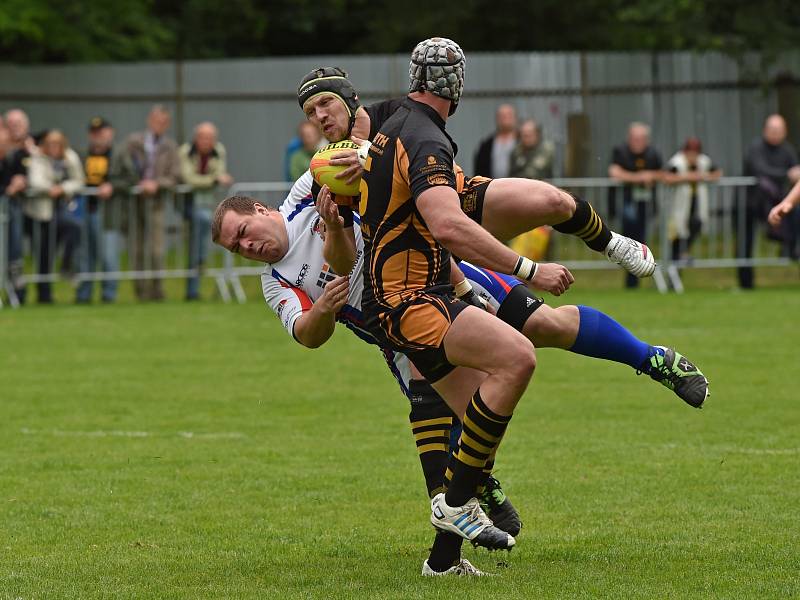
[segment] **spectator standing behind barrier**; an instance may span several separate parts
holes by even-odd
[[[748,188],[745,205],[735,212],[736,220],[734,225],[737,232],[738,258],[752,258],[756,223],[764,220],[768,212],[781,201],[789,184],[800,180],[800,170],[797,153],[793,146],[786,141],[787,131],[785,120],[778,113],[766,117],[761,137],[754,140],[747,149],[744,162],[744,175],[757,178],[757,184]],[[770,237],[783,241],[784,254],[794,255],[797,236],[795,216],[794,218],[784,219],[777,229],[770,231]],[[744,289],[754,289],[754,273],[752,267],[738,267],[739,286]]]
[[[4,197],[8,203],[8,236],[6,252],[9,261],[7,266],[9,282],[15,290],[19,291],[22,286],[19,280],[22,274],[22,215],[18,196],[26,187],[26,172],[20,162],[20,157],[12,143],[10,131],[5,128],[0,128],[0,197]]]
[[[115,188],[110,181],[114,167],[119,168],[120,157],[113,152],[114,130],[110,122],[101,117],[95,117],[90,120],[88,130],[88,150],[82,159],[86,177],[86,185],[97,188],[95,194],[84,199],[84,230],[86,239],[83,245],[82,270],[86,272],[96,272],[99,260],[102,271],[106,273],[119,271],[120,263],[121,234],[125,194]],[[113,302],[116,298],[118,282],[112,278],[101,282],[102,301],[106,303]],[[90,303],[94,282],[89,279],[80,283],[77,291],[76,303]]]
[[[702,153],[702,144],[698,138],[690,137],[685,142],[682,149],[669,159],[663,181],[672,186],[672,194],[668,205],[669,209],[668,236],[672,242],[672,260],[686,259],[693,242],[708,225],[710,209],[709,189],[708,182],[717,181],[722,175],[722,171],[715,166],[710,157]]]
[[[301,141],[301,147],[294,151],[289,158],[290,181],[295,181],[301,177],[309,167],[311,159],[316,152],[320,147],[321,135],[318,128],[308,121],[303,121],[298,128],[298,136]]]
[[[170,115],[164,106],[155,105],[148,114],[146,131],[130,135],[125,144],[120,169],[112,179],[112,185],[127,188],[138,186],[139,192],[133,204],[134,219],[129,225],[129,233],[132,237],[134,249],[133,264],[135,270],[163,270],[165,249],[165,206],[169,193],[173,191],[180,175],[180,168],[176,142],[165,135],[170,125]],[[154,278],[149,280],[135,279],[134,285],[137,298],[141,300],[164,300],[162,279]]]
[[[184,182],[192,187],[192,196],[187,202],[187,216],[190,225],[189,246],[189,258],[188,269],[198,269],[198,274],[189,277],[187,281],[186,300],[199,300],[200,279],[199,270],[203,267],[207,257],[210,238],[211,211],[216,205],[215,190],[217,186],[229,187],[234,181],[227,171],[225,147],[217,140],[217,129],[213,123],[203,122],[195,127],[192,143],[181,146],[179,153],[182,178]]]
[[[5,123],[10,136],[11,148],[9,162],[9,166],[11,177],[10,183],[5,192],[9,198],[9,239],[8,256],[9,278],[19,300],[24,301],[25,290],[21,282],[21,278],[23,274],[23,222],[22,207],[23,193],[27,186],[27,172],[32,152],[39,152],[29,133],[29,120],[25,112],[19,109],[12,109],[5,114]]]
[[[626,142],[614,148],[608,172],[610,177],[625,184],[623,188],[623,205],[622,234],[643,243],[646,242],[648,208],[655,207],[655,185],[661,178],[662,158],[658,151],[650,145],[650,127],[644,123],[634,122],[629,125]],[[632,275],[626,274],[626,288],[637,288],[640,280]]]
[[[23,202],[23,211],[25,218],[25,233],[31,237],[35,251],[38,255],[38,273],[43,274],[51,273],[57,244],[63,243],[68,248],[75,248],[80,235],[79,225],[73,220],[58,217],[59,210],[84,186],[84,177],[79,156],[69,146],[67,138],[58,130],[52,130],[45,134],[41,142],[40,151],[30,157],[30,164],[28,172],[28,189],[27,196]],[[51,286],[49,282],[38,283],[38,303],[52,303]],[[65,253],[64,261],[69,262],[71,257]]]
[[[474,159],[474,174],[492,178],[503,178],[509,176],[511,161],[511,155],[517,143],[517,117],[515,108],[509,104],[503,104],[497,107],[496,116],[496,131],[480,143]]]
[[[538,123],[531,118],[522,122],[519,131],[519,141],[512,152],[509,175],[511,177],[516,177],[541,180],[550,179],[554,176],[555,146],[550,140],[541,140],[541,133]]]

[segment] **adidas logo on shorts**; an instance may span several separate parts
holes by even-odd
[[[529,309],[534,302],[534,301],[532,298],[528,297],[526,299],[526,307]]]

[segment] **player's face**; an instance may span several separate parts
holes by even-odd
[[[306,102],[304,106],[304,111],[309,121],[318,128],[321,134],[330,142],[338,142],[347,138],[349,119],[347,110],[343,102],[336,96],[332,94],[322,94]]]
[[[275,218],[269,215],[278,213],[268,211],[262,204],[255,204],[255,214],[240,214],[232,210],[228,211],[223,218],[220,231],[219,244],[231,252],[252,260],[269,263],[276,262],[284,256],[286,251],[279,232]]]

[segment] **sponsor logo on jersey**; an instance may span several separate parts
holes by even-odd
[[[471,213],[475,211],[477,207],[477,191],[471,191],[461,195],[461,199],[462,211],[467,214]]]
[[[310,265],[306,263],[303,263],[302,267],[294,284],[298,287],[302,287],[305,279],[310,268]]]
[[[436,159],[434,156],[430,155],[427,158],[427,163],[430,165],[432,165],[436,164]]]
[[[362,249],[357,250],[353,268],[350,273],[349,275],[354,275],[358,266],[363,253]]]
[[[427,180],[429,184],[433,186],[444,185],[448,185],[449,181],[445,175],[428,175]]]
[[[322,222],[320,216],[316,217],[311,226],[311,231],[312,235],[317,235],[319,238],[324,240],[324,232],[323,228],[324,226]]]
[[[337,275],[330,267],[327,263],[325,263],[318,277],[316,284],[319,287],[324,289],[327,284],[335,279]]]
[[[286,299],[280,301],[277,307],[276,311],[279,318],[281,317],[286,305],[287,301]]]

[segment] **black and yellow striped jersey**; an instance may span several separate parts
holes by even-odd
[[[393,308],[431,287],[449,285],[450,269],[450,254],[434,239],[416,206],[416,200],[423,191],[436,186],[448,186],[456,190],[456,177],[454,171],[454,144],[445,130],[445,122],[435,110],[427,105],[406,98],[392,116],[388,118],[373,139],[361,183],[359,211],[365,248],[363,308],[366,312],[374,314],[384,308]]]

